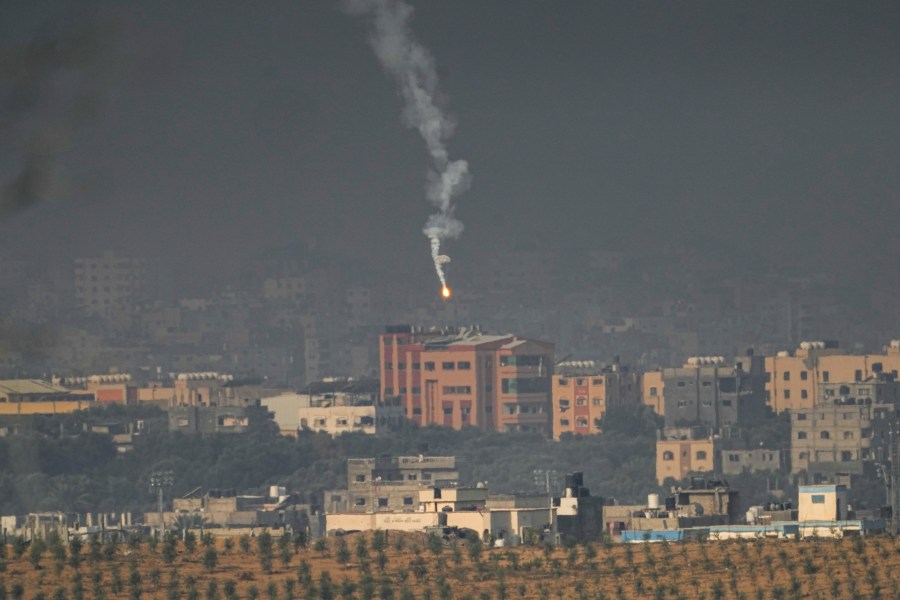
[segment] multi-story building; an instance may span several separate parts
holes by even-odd
[[[126,309],[151,297],[152,287],[150,274],[151,270],[145,260],[118,256],[111,252],[106,252],[101,257],[79,258],[74,259],[75,298],[79,307],[89,314],[101,316]]]
[[[722,475],[737,475],[747,471],[751,472],[766,471],[781,471],[785,466],[785,454],[778,449],[760,448],[747,449],[731,448],[720,449],[719,465],[720,463]]]
[[[347,510],[351,512],[370,512],[413,511],[418,509],[418,491],[423,487],[440,488],[457,484],[459,477],[455,457],[441,457],[421,455],[367,459],[348,459],[348,482],[349,500]]]
[[[851,383],[866,381],[884,374],[892,374],[896,379],[900,370],[900,340],[892,340],[882,354],[853,355],[844,353],[836,341],[804,342],[794,352],[784,351],[765,358],[766,381],[765,386],[766,403],[776,412],[812,407],[821,396],[820,388],[825,384],[834,382]]]
[[[701,425],[717,428],[737,425],[743,419],[764,415],[764,392],[763,361],[755,356],[738,357],[733,364],[726,364],[724,357],[691,357],[683,367],[663,369],[662,374],[665,389],[664,402],[664,413],[666,426]]]
[[[641,376],[641,394],[642,402],[653,410],[657,414],[661,416],[665,416],[665,393],[664,380],[661,370],[644,372]]]
[[[376,400],[367,402],[341,402],[332,400],[320,401],[298,409],[299,428],[328,433],[333,436],[353,432],[378,435],[397,430],[406,420],[405,411],[396,398],[385,401]]]
[[[467,425],[502,432],[525,431],[550,435],[550,383],[553,370],[553,344],[519,338],[514,335],[488,335],[477,328],[430,330],[401,325],[388,327],[380,338],[381,398],[399,397],[406,410],[407,417],[420,425],[437,424],[459,429]]]
[[[883,403],[873,402],[872,397],[855,397],[848,395],[825,394],[836,389],[830,386],[823,389],[821,400],[812,407],[792,409],[791,414],[791,474],[805,474],[807,481],[820,482],[850,483],[851,476],[864,474],[866,467],[889,459],[890,430],[898,415],[897,404],[893,402]],[[880,383],[871,382],[859,387],[878,397],[893,397],[897,388],[897,381]],[[886,390],[878,394],[871,391],[883,385]],[[837,388],[838,392],[845,385],[841,384]]]
[[[554,439],[559,439],[563,433],[581,434],[585,435],[601,432],[603,417],[607,410],[625,406],[638,406],[641,400],[639,376],[617,365],[606,366],[594,361],[568,361],[556,364],[552,384],[552,429]]]
[[[714,473],[721,470],[721,454],[722,442],[708,427],[677,427],[665,428],[660,431],[656,445],[656,479],[661,486],[669,478],[680,481],[692,473]]]

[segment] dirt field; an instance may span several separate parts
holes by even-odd
[[[17,559],[11,543],[0,561],[0,600],[166,599],[207,600],[298,600],[306,598],[454,599],[513,598],[682,598],[687,599],[900,598],[900,541],[890,537],[850,538],[842,540],[721,542],[559,547],[484,548],[463,543],[437,545],[420,535],[390,533],[381,552],[372,533],[329,539],[326,547],[296,548],[272,540],[271,565],[267,573],[259,556],[258,538],[235,539],[229,549],[221,539],[210,548],[198,542],[191,553],[180,541],[167,557],[162,542],[153,550],[145,543],[83,547],[77,569],[67,552],[51,546],[37,557],[28,549]]]

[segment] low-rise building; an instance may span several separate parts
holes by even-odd
[[[786,467],[785,460],[786,454],[778,449],[756,448],[749,449],[729,448],[719,450],[720,455],[719,459],[720,471],[723,475],[736,475],[747,471],[751,472],[768,471],[779,471]]]
[[[241,406],[202,406],[198,405],[173,407],[168,410],[169,430],[187,433],[198,433],[202,434],[217,433],[240,433],[252,430],[263,430],[270,426],[274,427],[269,411],[264,407],[255,405]]]
[[[438,457],[421,455],[367,459],[348,459],[348,470],[349,512],[361,513],[374,512],[411,511],[417,509],[418,490],[423,487],[438,488],[451,487],[460,481],[455,457]]]
[[[660,430],[656,446],[656,477],[659,484],[663,485],[667,479],[681,480],[693,473],[713,473],[721,471],[721,441],[710,428],[694,426],[695,427],[668,427]]]

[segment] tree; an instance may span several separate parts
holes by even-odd
[[[29,550],[29,560],[35,570],[41,569],[41,562],[45,548],[43,540],[39,538],[36,538],[32,540]]]
[[[444,545],[442,539],[437,535],[433,533],[429,533],[427,540],[427,547],[434,555],[438,555],[442,553]]]
[[[337,543],[336,554],[335,556],[338,563],[345,566],[349,563],[351,558],[351,554],[345,539],[344,537],[339,537]]]
[[[14,557],[16,560],[20,559],[28,548],[28,543],[24,536],[18,535],[13,538],[13,545],[12,543]]]
[[[193,555],[196,549],[197,538],[193,531],[188,530],[183,533],[183,541],[185,552],[189,555]]]
[[[205,600],[219,600],[218,584],[216,579],[212,578],[208,581],[205,596]]]
[[[263,530],[261,534],[256,537],[258,557],[262,569],[266,574],[271,573],[272,569],[273,549],[271,534],[267,530]]]
[[[207,571],[211,573],[215,570],[217,563],[218,558],[215,546],[211,545],[206,547],[203,556],[203,564]]]
[[[68,561],[70,566],[77,571],[79,569],[81,562],[81,551],[83,547],[83,542],[80,537],[76,535],[69,542],[69,557]]]
[[[251,546],[251,540],[249,536],[245,534],[245,535],[240,536],[239,541],[239,546],[242,552],[245,556],[250,554]]]
[[[166,532],[163,540],[162,557],[166,564],[172,564],[177,556],[177,539],[172,532]]]

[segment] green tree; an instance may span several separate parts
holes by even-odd
[[[334,596],[334,586],[329,573],[327,570],[323,570],[320,575],[318,589],[320,600],[333,600]]]
[[[256,538],[257,548],[257,553],[261,568],[266,574],[271,573],[272,569],[273,549],[272,536],[266,529]]]
[[[75,535],[69,542],[69,554],[68,561],[70,566],[77,571],[80,567],[81,563],[81,553],[83,546],[83,542],[80,536]]]
[[[211,578],[207,583],[205,594],[205,600],[219,600],[218,582],[215,578]]]
[[[45,544],[43,540],[39,538],[34,538],[30,545],[28,555],[29,561],[35,570],[41,569],[41,563],[45,548]]]
[[[427,540],[427,546],[430,552],[435,555],[440,555],[443,551],[444,546],[443,541],[439,536],[433,533],[429,533]]]
[[[240,536],[238,543],[239,543],[239,547],[245,556],[249,555],[251,548],[251,540],[249,536],[245,534],[245,535]]]
[[[344,537],[338,538],[336,552],[335,556],[338,563],[345,566],[349,563],[351,558],[351,554],[346,541]]]
[[[207,571],[211,573],[215,570],[217,563],[218,559],[217,552],[214,545],[208,545],[206,549],[203,554],[203,564]]]
[[[12,546],[14,558],[17,560],[22,557],[29,546],[28,542],[24,536],[18,535],[13,538]]]
[[[193,531],[185,531],[183,534],[183,542],[185,550],[188,555],[193,555],[196,550],[197,538]]]

